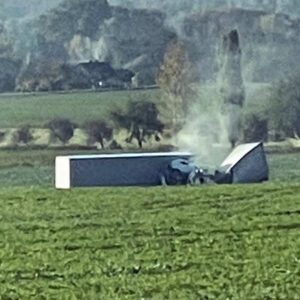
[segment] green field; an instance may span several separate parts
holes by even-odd
[[[93,119],[107,119],[111,111],[123,109],[128,101],[135,100],[146,100],[150,98],[153,102],[159,100],[159,90],[151,90],[121,91],[96,92],[88,91],[69,93],[53,93],[21,94],[5,94],[0,96],[0,128],[17,128],[24,125],[29,125],[33,127],[42,127],[48,122],[57,118],[67,118],[81,126],[85,121]]]
[[[111,111],[124,109],[126,105],[129,101],[151,101],[157,103],[161,103],[162,98],[161,90],[149,88],[151,89],[111,91],[82,91],[47,93],[24,93],[0,94],[0,128],[17,128],[26,125],[39,128],[43,126],[50,121],[57,118],[66,118],[81,126],[85,121],[93,119],[109,119]],[[269,86],[264,84],[247,84],[247,100],[245,108],[250,111],[266,111],[266,99],[268,96]],[[221,100],[218,86],[208,84],[206,85],[192,87],[198,94],[198,98],[199,112],[202,112],[204,107],[218,106]]]
[[[293,299],[298,300],[300,293],[300,153],[267,153],[270,170],[270,181],[262,184],[250,185],[214,185],[171,187],[131,188],[90,188],[61,191],[54,190],[54,162],[55,156],[79,151],[53,149],[24,149],[0,150],[0,299],[201,299],[260,299]],[[114,108],[122,109],[132,99],[158,99],[157,89],[143,92],[88,92],[63,94],[11,95],[0,96],[0,128],[18,127],[27,124],[38,127],[53,119],[60,117],[68,118],[81,125],[86,119],[107,118]]]
[[[28,151],[0,151],[0,299],[7,299],[300,299],[300,225],[299,221],[300,205],[300,166],[299,153],[279,154],[268,154],[271,175],[270,182],[253,185],[221,185],[139,188],[88,188],[60,191],[54,190],[54,158],[58,150]]]
[[[1,223],[0,238],[0,299],[285,299],[300,299],[300,241],[299,234],[300,184],[270,184],[255,185],[215,186],[156,188],[111,188],[77,189],[69,191],[56,191],[52,188],[0,188],[0,217]]]

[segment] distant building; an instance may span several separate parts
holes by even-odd
[[[76,77],[76,81],[78,82],[82,81],[87,89],[92,87],[97,88],[125,88],[129,86],[131,82],[131,80],[134,75],[133,71],[123,69],[115,70],[109,63],[105,62],[93,61],[86,62],[77,64],[74,68],[74,72]]]

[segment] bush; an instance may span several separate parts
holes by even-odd
[[[52,137],[57,138],[62,142],[65,144],[68,141],[73,137],[74,131],[74,124],[73,124],[67,119],[55,119],[48,123],[46,127],[50,129],[52,133]]]
[[[27,144],[34,139],[31,133],[30,132],[30,127],[27,125],[22,127],[15,132],[13,136],[13,141],[16,143],[22,143]]]
[[[101,144],[102,149],[104,149],[104,140],[111,140],[113,136],[113,130],[106,122],[93,120],[94,121],[90,121],[86,122],[85,126],[84,126],[87,132],[88,136],[88,143],[92,144],[97,142]]]

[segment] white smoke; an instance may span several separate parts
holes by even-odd
[[[190,108],[189,114],[183,127],[178,133],[174,139],[174,142],[178,148],[183,151],[188,151],[196,155],[196,162],[198,166],[211,168],[213,170],[220,164],[230,151],[230,147],[228,131],[228,119],[222,110],[221,96],[215,84],[214,87],[200,86],[197,101]]]

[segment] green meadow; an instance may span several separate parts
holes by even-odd
[[[0,295],[2,299],[298,299],[300,292],[300,217],[299,153],[268,155],[272,179],[268,183],[245,185],[221,185],[139,188],[77,188],[65,191],[54,189],[54,169],[53,164],[56,150],[27,151],[2,151],[0,162]]]
[[[248,185],[180,187],[75,189],[67,191],[58,191],[53,188],[34,187],[0,188],[0,263],[0,299],[295,299],[299,299],[300,289],[300,246],[299,231],[300,183],[269,183],[255,185]]]
[[[200,186],[104,188],[77,188],[63,191],[54,189],[54,160],[56,155],[79,152],[74,150],[48,149],[39,150],[23,147],[16,150],[0,150],[0,299],[215,299],[283,299],[300,299],[300,153],[267,153],[270,170],[270,181],[261,184],[239,185],[204,185]],[[20,96],[16,95],[0,96],[0,128],[9,128],[28,124],[39,127],[54,118],[67,117],[80,124],[90,118],[106,118],[117,105],[120,109],[133,97],[146,99],[158,91],[153,90],[133,95],[126,92],[50,94]]]
[[[0,96],[0,128],[17,128],[26,125],[37,128],[42,127],[51,120],[58,118],[66,118],[81,126],[86,120],[101,119],[109,119],[110,113],[115,110],[121,110],[125,108],[127,103],[133,100],[145,100],[158,101],[159,97],[159,90],[153,89],[140,91],[140,90],[105,91],[101,92],[92,91],[88,91],[61,93],[55,93],[5,94]]]

